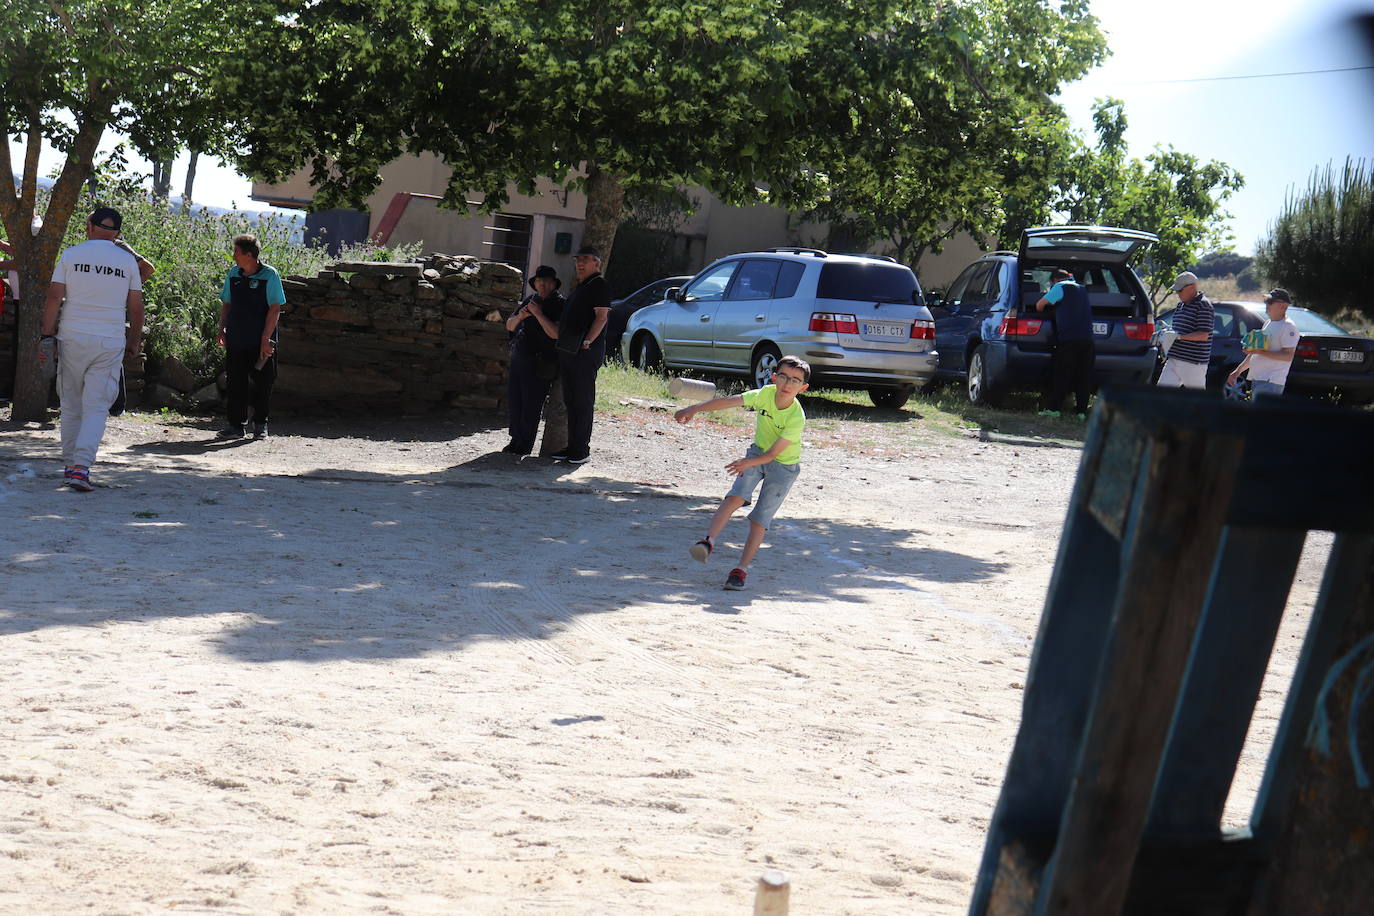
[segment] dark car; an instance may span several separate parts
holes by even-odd
[[[1374,402],[1374,339],[1353,335],[1311,310],[1299,307],[1289,307],[1287,314],[1302,335],[1285,386],[1285,393],[1319,397],[1333,397],[1348,405],[1360,405]],[[1207,389],[1221,392],[1229,398],[1244,397],[1249,384],[1244,378],[1236,386],[1226,386],[1226,378],[1245,356],[1241,344],[1245,332],[1261,328],[1266,320],[1264,303],[1249,301],[1218,301],[1214,304],[1214,331],[1212,353],[1207,372]],[[1157,320],[1161,330],[1171,327],[1176,307],[1160,313]]]
[[[1149,233],[1111,227],[1065,226],[1023,230],[1019,252],[998,251],[985,255],[965,269],[951,285],[943,299],[932,306],[939,359],[936,379],[964,382],[971,402],[996,406],[1013,390],[1036,390],[1048,385],[1055,338],[1051,313],[1036,312],[1033,305],[1050,289],[1055,268],[1071,269],[1088,294],[1094,338],[1096,384],[1149,384],[1157,364],[1151,300],[1128,262],[1135,253],[1158,239]]]
[[[685,285],[692,276],[673,276],[654,281],[623,298],[613,300],[607,324],[606,351],[608,358],[613,358],[621,352],[621,339],[630,317],[637,311],[647,306],[663,300],[668,289]]]

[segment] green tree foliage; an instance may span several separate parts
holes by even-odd
[[[1149,249],[1144,267],[1150,294],[1156,301],[1169,290],[1176,274],[1196,262],[1202,252],[1222,248],[1228,237],[1222,203],[1243,186],[1243,178],[1226,164],[1215,161],[1203,162],[1191,155],[1159,146],[1143,160],[1127,157],[1124,137],[1127,123],[1122,102],[1108,98],[1095,104],[1094,115],[1097,144],[1092,147],[1080,142],[1069,155],[1048,206],[1071,224],[1096,224],[1136,229],[1157,234],[1160,240]]]
[[[1315,169],[1304,193],[1289,193],[1283,209],[1257,250],[1257,269],[1290,290],[1304,305],[1330,314],[1350,308],[1374,318],[1374,301],[1369,293],[1374,282],[1374,172],[1366,159],[1348,159],[1338,172],[1331,164]]]
[[[143,152],[153,154],[170,149],[178,138],[196,143],[205,152],[229,152],[233,123],[249,111],[241,100],[220,94],[225,85],[214,78],[218,67],[228,58],[251,57],[273,19],[270,4],[233,0],[160,0],[156,4],[129,0],[4,0],[5,16],[0,41],[0,175],[14,175],[10,140],[25,144],[19,186],[0,180],[0,218],[20,264],[25,306],[20,314],[18,355],[12,417],[17,420],[40,419],[46,411],[46,394],[38,372],[36,354],[42,303],[61,244],[85,183],[92,173],[95,152],[107,127],[129,135]],[[42,210],[38,211],[38,160],[44,142],[66,157]],[[42,214],[43,228],[34,236],[29,229],[35,214]]]
[[[262,101],[250,132],[251,169],[279,180],[308,161],[320,206],[359,201],[377,187],[379,167],[404,152],[438,152],[452,170],[446,203],[461,207],[474,191],[487,209],[501,206],[510,184],[528,193],[542,176],[583,186],[589,195],[585,239],[609,251],[627,197],[684,185],[703,184],[729,203],[811,207],[829,199],[832,212],[854,211],[877,228],[889,219],[887,182],[898,169],[911,176],[900,212],[914,223],[901,234],[908,244],[933,244],[931,227],[965,212],[995,208],[995,182],[1024,172],[1049,94],[1101,57],[1104,42],[1084,1],[994,0],[976,5],[929,0],[552,0],[534,5],[522,0],[322,0],[296,13],[274,44],[270,66],[243,65],[232,90]],[[980,161],[991,155],[1008,160],[993,168]]]

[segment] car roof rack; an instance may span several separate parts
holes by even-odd
[[[766,252],[771,253],[783,253],[810,254],[814,256],[823,258],[828,257],[827,253],[822,250],[812,248],[794,247],[772,247],[774,248],[762,249]]]
[[[847,254],[844,256],[852,257],[879,260],[891,263],[898,263],[896,259],[892,256],[867,253],[857,253]]]
[[[1007,250],[996,250],[988,253],[988,255],[993,256],[1017,256],[1018,252]]]

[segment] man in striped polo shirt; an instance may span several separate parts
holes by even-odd
[[[1157,385],[1168,388],[1183,387],[1202,390],[1206,388],[1206,373],[1211,354],[1214,325],[1214,312],[1212,304],[1198,289],[1198,278],[1194,273],[1185,271],[1178,276],[1172,287],[1179,297],[1180,305],[1175,312],[1172,327],[1177,336],[1169,351]]]

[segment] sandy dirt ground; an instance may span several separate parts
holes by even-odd
[[[743,593],[721,590],[746,531],[736,519],[706,567],[687,556],[727,485],[722,465],[742,452],[748,431],[706,423],[679,428],[662,412],[636,409],[598,419],[593,462],[577,468],[499,454],[503,431],[470,419],[281,420],[267,442],[214,443],[211,423],[170,425],[145,415],[112,421],[89,495],[63,489],[53,428],[0,423],[0,913],[750,913],[756,877],[773,867],[791,874],[793,913],[956,914],[964,911],[1020,712],[1021,690],[1080,452],[1074,442],[928,431],[855,447],[819,434]],[[1326,546],[1311,538],[1237,792],[1253,794]]]

